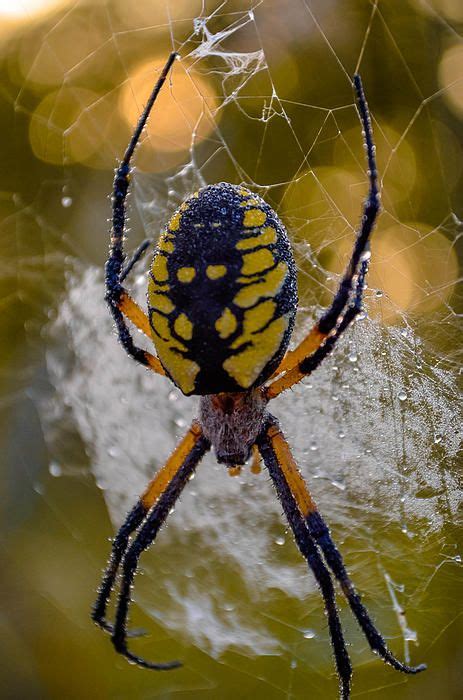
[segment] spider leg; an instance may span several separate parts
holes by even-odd
[[[142,495],[127,517],[116,536],[113,542],[110,558],[98,591],[98,595],[91,614],[92,619],[101,627],[112,634],[115,628],[106,620],[106,611],[109,600],[116,578],[119,567],[128,547],[130,535],[140,526],[147,516],[150,509],[164,497],[165,491],[198,444],[203,439],[201,429],[194,422],[189,431],[176,448],[164,466],[156,474],[150,482]]]
[[[306,373],[303,366],[304,361],[322,345],[337,326],[340,317],[349,301],[353,289],[354,279],[360,264],[369,258],[370,244],[370,239],[380,207],[375,149],[370,116],[360,76],[355,74],[353,82],[357,100],[359,115],[363,128],[368,166],[369,190],[364,206],[361,222],[351,257],[330,307],[326,310],[305,338],[295,350],[288,352],[274,374],[285,373],[282,377],[274,382],[271,398],[297,383]],[[366,267],[363,273],[363,278],[366,273]]]
[[[154,355],[138,347],[134,342],[124,317],[125,313],[145,334],[149,329],[149,322],[145,315],[145,321],[141,320],[140,314],[144,315],[141,310],[129,296],[121,283],[143,252],[145,248],[140,252],[141,246],[129,262],[123,268],[125,257],[123,247],[125,220],[126,200],[130,178],[130,161],[157,96],[177,55],[174,51],[169,57],[143,111],[123,159],[116,171],[113,187],[112,202],[112,229],[109,255],[105,269],[106,299],[114,319],[120,342],[128,354],[138,362],[158,373],[165,374],[159,361]],[[131,316],[135,306],[138,311]]]
[[[309,375],[319,367],[322,362],[332,351],[337,342],[347,328],[353,321],[358,314],[362,312],[363,308],[363,292],[365,277],[368,270],[368,260],[364,260],[361,265],[356,287],[356,293],[353,303],[349,306],[336,329],[317,350],[300,362],[297,366],[281,377],[270,383],[264,390],[267,400],[271,400],[277,396],[283,391],[298,382],[304,377]]]
[[[332,539],[328,528],[319,512],[302,476],[299,471],[291,454],[289,446],[279,428],[278,424],[274,421],[266,430],[266,438],[272,450],[269,462],[273,459],[274,463],[272,467],[275,470],[279,469],[291,492],[304,519],[311,537],[321,550],[328,565],[337,579],[354,615],[366,638],[372,650],[378,654],[381,658],[395,669],[407,674],[415,674],[425,669],[427,665],[409,666],[399,661],[389,650],[382,636],[375,626],[361,599],[348,575],[341,555]]]
[[[145,508],[149,507],[150,511],[133,541],[126,551],[123,559],[120,591],[112,636],[112,641],[117,652],[125,656],[128,660],[146,668],[157,670],[169,670],[181,666],[179,660],[165,663],[154,663],[141,658],[130,651],[127,646],[127,640],[128,636],[126,627],[129,607],[131,600],[131,589],[141,554],[153,543],[159,531],[197,465],[211,445],[201,432],[199,425],[194,424],[191,430],[193,446],[185,444],[186,438],[169,460],[171,468],[158,480],[154,479],[149,486],[141,500]]]
[[[140,244],[132,255],[130,259],[126,262],[122,270],[120,277],[120,282],[123,282],[130,273],[139,260],[141,259],[148,248],[154,241],[151,239],[147,238]]]
[[[316,579],[324,600],[336,666],[340,682],[340,695],[343,700],[347,700],[350,696],[352,669],[336,604],[334,589],[330,574],[311,536],[301,510],[300,502],[312,502],[311,497],[301,484],[302,479],[287,447],[287,463],[282,464],[273,444],[274,436],[279,433],[278,426],[274,418],[270,416],[270,421],[258,437],[256,443],[268,470],[299,549],[306,560]],[[293,472],[297,472],[297,478]]]

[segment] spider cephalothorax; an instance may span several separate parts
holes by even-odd
[[[125,202],[129,184],[130,161],[152,107],[174,61],[175,52],[169,58],[143,112],[115,178],[113,196],[113,222],[110,252],[106,267],[106,295],[122,345],[131,357],[158,374],[167,375],[186,394],[200,394],[199,420],[195,420],[162,469],[156,473],[117,534],[91,617],[111,634],[115,650],[142,667],[160,670],[177,668],[180,662],[152,663],[132,653],[127,647],[127,619],[133,580],[141,553],[150,546],[204,454],[213,446],[218,461],[232,467],[245,463],[251,451],[265,463],[298,547],[312,571],[323,596],[340,685],[341,698],[349,698],[352,670],[337,609],[331,569],[371,648],[395,669],[413,675],[426,667],[405,665],[394,657],[370,617],[348,575],[341,556],[297,466],[277,421],[267,410],[267,403],[317,369],[362,309],[364,282],[368,270],[369,241],[380,206],[374,146],[370,118],[359,75],[354,76],[354,87],[365,138],[368,163],[369,191],[351,257],[330,307],[293,351],[286,352],[297,306],[295,268],[287,235],[276,214],[262,199],[245,188],[224,183],[207,187],[189,197],[171,218],[162,235],[151,268],[148,295],[149,319],[121,285],[149,244],[146,240],[126,264],[123,249]],[[126,318],[154,342],[159,357],[135,345]],[[114,626],[106,620],[106,608],[120,568],[121,582]]]
[[[231,467],[242,465],[248,460],[252,448],[261,429],[264,419],[265,408],[267,403],[263,392],[258,388],[251,391],[235,393],[224,393],[202,396],[200,400],[198,417],[204,434],[210,442],[214,450],[217,461]]]

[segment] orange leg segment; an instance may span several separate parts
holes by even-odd
[[[126,290],[122,290],[121,294],[117,305],[120,311],[140,330],[152,341],[150,322],[148,318],[141,308],[131,297]],[[147,366],[153,371],[157,373],[165,376],[165,371],[161,364],[160,360],[154,355],[145,350],[145,357],[147,362]]]

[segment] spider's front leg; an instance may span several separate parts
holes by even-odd
[[[181,492],[186,482],[209,447],[209,443],[203,435],[198,423],[193,423],[189,431],[176,448],[162,469],[158,471],[147,487],[137,503],[128,515],[126,520],[120,529],[113,543],[110,560],[104,574],[92,612],[92,618],[100,627],[113,634],[113,640],[118,651],[132,659],[132,655],[127,651],[125,640],[128,635],[126,631],[126,623],[127,611],[130,598],[130,587],[125,587],[126,581],[123,577],[120,600],[123,599],[122,588],[128,597],[123,602],[125,609],[125,616],[121,612],[121,604],[119,604],[118,617],[114,626],[106,621],[106,610],[121,562],[124,559],[124,576],[126,576],[126,564],[141,541],[146,542],[146,531],[150,532],[153,539]],[[132,547],[128,548],[130,535],[140,527],[142,525]],[[149,547],[149,541],[143,548]]]
[[[298,382],[318,365],[330,351],[337,339],[361,310],[365,276],[367,272],[371,236],[380,207],[377,170],[371,120],[360,76],[355,74],[354,83],[360,119],[363,127],[368,166],[369,190],[367,199],[364,206],[361,223],[350,259],[331,305],[324,313],[303,341],[294,350],[287,353],[274,375],[282,374],[267,388],[267,397],[271,399]],[[354,278],[358,273],[356,297],[354,303],[346,309],[354,287]],[[318,354],[316,364],[311,360],[326,344],[330,350]],[[334,342],[328,342],[336,335]],[[342,312],[345,316],[339,321]]]
[[[115,322],[120,342],[128,354],[139,363],[160,374],[165,374],[159,359],[154,355],[142,349],[135,344],[126,322],[125,316],[151,339],[150,325],[148,319],[144,313],[123,287],[122,282],[146,249],[146,241],[141,245],[132,258],[124,267],[125,257],[123,248],[126,208],[126,201],[130,179],[130,162],[154,103],[167,77],[169,71],[177,55],[174,51],[169,57],[144,109],[124,156],[116,172],[113,186],[112,203],[112,225],[110,249],[105,271],[106,298]]]
[[[389,650],[382,636],[375,626],[347,573],[342,557],[331,537],[329,530],[320,513],[294,460],[289,447],[275,419],[270,416],[269,422],[259,436],[257,444],[294,534],[298,545],[313,571],[322,592],[329,618],[330,630],[342,690],[341,697],[349,697],[350,687],[350,666],[339,621],[334,603],[332,599],[329,586],[322,587],[319,571],[323,571],[323,576],[329,575],[326,568],[324,572],[305,541],[310,541],[318,554],[317,547],[321,550],[327,564],[340,584],[342,590],[372,650],[379,654],[383,660],[397,670],[407,674],[415,674],[425,669],[427,665],[409,666],[399,661]]]

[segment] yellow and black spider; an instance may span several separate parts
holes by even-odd
[[[224,183],[205,187],[188,198],[173,215],[160,238],[150,271],[147,317],[121,284],[149,244],[146,240],[126,264],[123,249],[126,197],[129,184],[131,159],[155,100],[177,55],[172,52],[144,110],[115,177],[112,203],[113,213],[110,252],[106,267],[106,296],[123,347],[130,356],[153,371],[168,377],[185,395],[200,395],[199,416],[163,467],[154,477],[118,532],[92,613],[93,621],[111,633],[115,650],[142,667],[165,671],[182,665],[178,662],[153,663],[136,656],[127,648],[127,620],[132,586],[141,553],[150,546],[203,455],[212,447],[218,461],[234,471],[252,455],[263,458],[297,544],[315,577],[324,599],[342,698],[349,698],[352,671],[335,600],[335,593],[329,569],[333,572],[372,650],[395,669],[413,675],[426,667],[406,665],[395,658],[376,628],[347,574],[340,554],[297,467],[276,419],[267,409],[270,401],[314,371],[332,350],[338,339],[361,311],[364,283],[369,261],[369,241],[380,206],[372,128],[360,76],[353,79],[368,161],[369,192],[350,260],[331,305],[295,350],[287,352],[297,307],[296,271],[287,234],[275,212],[259,197],[243,187]],[[158,357],[134,345],[126,318],[153,340]],[[114,626],[106,621],[106,609],[120,565],[122,573]]]

